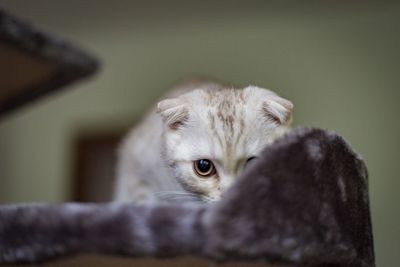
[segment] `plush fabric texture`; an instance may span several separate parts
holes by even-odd
[[[77,253],[89,252],[137,257],[145,256],[166,257],[189,255],[204,257],[217,261],[226,261],[262,259],[271,263],[297,266],[354,267],[375,267],[369,206],[367,172],[364,163],[343,138],[334,133],[317,129],[296,129],[265,149],[261,157],[253,163],[244,171],[236,184],[230,188],[222,200],[209,205],[189,204],[138,205],[117,203],[97,204],[73,204],[51,205],[47,204],[5,205],[0,207],[0,263],[40,262]]]

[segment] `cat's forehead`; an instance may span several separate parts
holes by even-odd
[[[189,96],[189,100],[193,114],[198,119],[200,123],[209,128],[214,133],[220,129],[228,135],[222,138],[231,138],[234,131],[241,131],[244,126],[244,108],[245,102],[243,89],[224,88],[223,89],[201,89],[193,91]]]
[[[254,144],[253,140],[257,140],[259,138],[253,135],[262,135],[262,130],[250,131],[248,127],[254,126],[251,120],[254,116],[253,112],[249,112],[248,98],[244,89],[240,89],[226,88],[227,89],[207,90],[196,90],[185,96],[186,102],[190,104],[190,110],[192,113],[192,127],[186,129],[186,137],[194,138],[202,145],[196,148],[197,152],[205,151],[201,154],[213,154],[219,158],[240,158],[252,153]]]
[[[193,112],[203,120],[211,120],[211,125],[220,122],[226,124],[232,124],[234,117],[240,116],[246,104],[245,93],[243,89],[225,88],[219,88],[217,89],[198,89],[185,96],[185,100],[190,104],[192,112]]]

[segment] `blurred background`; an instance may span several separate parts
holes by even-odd
[[[397,167],[400,129],[399,125],[400,15],[400,5],[395,2],[335,1],[150,1],[108,1],[0,0],[0,6],[17,16],[25,18],[41,28],[59,35],[97,55],[103,63],[101,72],[96,76],[21,108],[2,118],[0,122],[0,203],[29,202],[60,202],[74,200],[101,200],[109,194],[112,183],[116,146],[124,133],[159,96],[177,81],[188,76],[208,76],[242,86],[253,84],[272,89],[295,103],[294,122],[296,126],[313,126],[333,130],[344,136],[366,161],[370,176],[369,182],[377,267],[398,267],[400,231],[400,181]]]

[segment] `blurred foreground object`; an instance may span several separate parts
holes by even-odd
[[[209,205],[191,204],[167,204],[137,205],[125,203],[93,204],[67,204],[57,205],[41,204],[0,206],[0,263],[28,263],[41,262],[74,254],[91,253],[137,257],[171,258],[178,256],[194,256],[223,262],[254,261],[281,266],[353,267],[375,267],[369,205],[367,171],[364,163],[343,138],[334,133],[317,129],[299,129],[293,131],[266,148],[257,161],[244,170],[237,183],[230,188],[222,200]],[[160,260],[160,266],[178,266],[171,264],[165,264]]]
[[[22,21],[0,9],[0,117],[6,113],[37,98],[59,89],[66,85],[95,73],[99,66],[98,62],[95,58],[63,40],[50,34],[42,32],[31,25]]]

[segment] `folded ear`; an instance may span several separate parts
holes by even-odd
[[[255,86],[251,85],[245,88],[244,87],[245,93],[253,106],[260,106],[261,102],[261,108],[262,116],[268,120],[278,125],[282,125],[289,126],[292,120],[292,115],[293,105],[290,101],[279,96],[275,93],[267,89],[262,88]]]
[[[181,99],[177,98],[172,98],[174,99],[167,99],[160,101],[157,105],[157,112],[161,115],[163,120],[170,129],[175,130],[179,128],[180,126],[184,125],[187,120],[188,120],[189,112],[187,108],[187,106]]]
[[[291,124],[292,120],[292,114],[293,106],[292,102],[276,95],[268,95],[264,101],[262,105],[262,111],[265,116],[270,120],[279,125],[284,125],[288,126]]]

